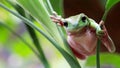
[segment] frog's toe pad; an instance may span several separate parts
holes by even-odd
[[[98,37],[99,36],[103,36],[105,34],[104,30],[101,30],[97,32]]]

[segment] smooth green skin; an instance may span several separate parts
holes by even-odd
[[[70,32],[80,31],[82,29],[87,26],[88,26],[96,30],[96,34],[99,35],[103,34],[102,33],[102,31],[99,24],[98,24],[92,19],[87,17],[85,14],[81,13],[81,14],[75,16],[71,16],[71,17],[65,19],[66,22],[68,22],[68,27],[66,27],[66,30]],[[86,18],[85,22],[82,21],[82,17],[86,17]]]

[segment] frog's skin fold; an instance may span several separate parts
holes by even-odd
[[[85,14],[81,13],[81,14],[74,16],[68,17],[70,18],[62,19],[62,21],[59,17],[59,19],[55,17],[52,18],[53,21],[60,24],[63,23],[63,27],[64,25],[67,33],[67,38],[68,44],[69,44],[71,49],[75,55],[76,56],[80,59],[84,59],[88,56],[93,55],[96,53],[96,49],[97,41],[99,38],[108,50],[109,52],[113,52],[115,51],[115,47],[114,44],[107,31],[103,21],[99,21],[101,22],[98,24],[92,19],[87,17]]]

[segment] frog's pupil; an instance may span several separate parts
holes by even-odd
[[[82,16],[82,20],[84,23],[86,19],[85,15],[83,18]]]
[[[65,27],[68,27],[68,22],[63,22]]]

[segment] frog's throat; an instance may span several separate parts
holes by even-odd
[[[74,30],[70,31],[66,31],[68,35],[76,35],[76,36],[86,32],[88,28],[84,27],[85,28]]]

